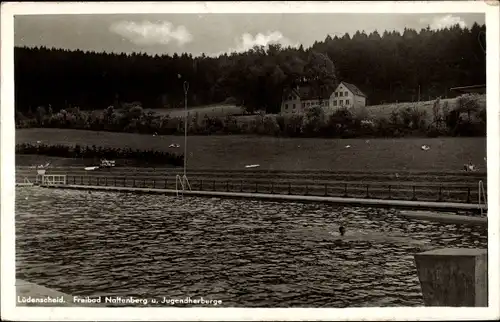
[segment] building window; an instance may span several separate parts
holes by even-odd
[[[333,96],[338,97],[338,94],[340,93],[336,92],[335,91],[335,95]]]
[[[293,104],[293,109],[297,108],[296,107],[296,104]]]
[[[337,106],[337,100],[334,100],[333,102],[333,106]]]
[[[343,104],[343,100],[340,100],[339,103],[340,106],[344,105]]]
[[[350,104],[348,99],[347,101],[346,99],[346,105],[349,105]]]
[[[343,96],[343,92],[340,92],[339,95],[341,98]]]
[[[288,107],[288,104],[285,104],[285,108],[287,111]]]
[[[348,96],[348,92],[346,91],[345,90],[344,96]]]

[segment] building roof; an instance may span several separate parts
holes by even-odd
[[[353,94],[357,96],[361,96],[366,98],[367,97],[358,87],[353,84],[342,81],[341,84],[342,84],[350,90]]]
[[[461,93],[476,93],[485,94],[486,92],[486,84],[482,84],[484,85],[475,85],[459,87],[455,87],[450,89],[452,91],[453,91]]]
[[[320,98],[321,96],[314,87],[308,86],[299,86],[301,87],[286,90],[284,93],[284,100],[287,100],[287,96],[292,92],[299,96],[301,100],[315,100]],[[340,83],[350,90],[354,95],[361,96],[366,98],[367,97],[358,87],[353,84],[347,83],[343,81]],[[330,98],[330,95],[323,95],[322,100],[326,100]]]
[[[308,86],[303,86],[298,89],[298,91],[299,97],[303,100],[311,100],[320,99],[321,95],[315,88]],[[329,99],[329,95],[323,95],[322,99]]]
[[[300,86],[300,87],[285,91],[285,100],[288,95],[292,92],[299,96],[300,100],[314,100],[319,99],[320,96],[314,88],[310,86]],[[329,99],[330,95],[323,95],[325,96],[321,99]]]

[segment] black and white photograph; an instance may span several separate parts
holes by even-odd
[[[428,2],[305,2],[63,3],[7,3],[2,5],[1,187],[2,229],[2,320],[59,319],[293,320],[500,319],[498,290],[499,98],[498,3],[484,1]]]

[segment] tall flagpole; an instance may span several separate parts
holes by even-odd
[[[183,85],[184,89],[185,99],[185,128],[184,147],[184,174],[183,181],[186,180],[187,182],[186,170],[187,172],[187,126],[188,120],[187,101],[187,95],[189,87],[189,83],[185,80]]]

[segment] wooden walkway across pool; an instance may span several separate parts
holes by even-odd
[[[63,189],[69,189],[122,192],[147,193],[169,194],[172,195],[183,194],[187,196],[212,197],[229,198],[248,199],[274,201],[307,202],[311,202],[355,206],[394,208],[416,210],[451,211],[456,211],[479,212],[487,210],[487,205],[483,205],[466,203],[420,201],[381,199],[355,198],[349,198],[325,196],[308,196],[279,194],[257,193],[226,192],[216,191],[179,191],[171,189],[148,188],[128,187],[102,186],[61,184],[53,184],[51,185],[43,185],[41,187]]]

